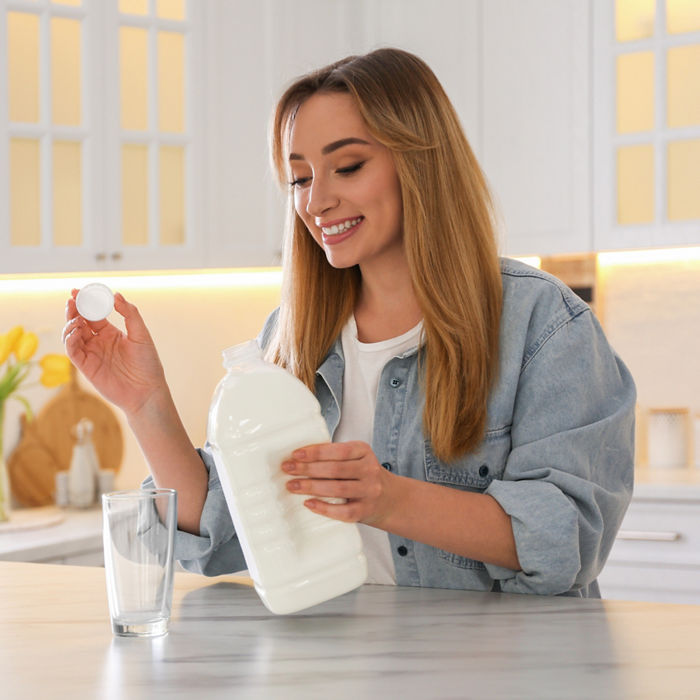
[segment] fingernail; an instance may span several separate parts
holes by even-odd
[[[297,450],[293,452],[292,457],[296,459],[302,459],[306,457],[306,452],[303,450]]]
[[[292,472],[294,469],[294,464],[291,462],[286,462],[282,463],[281,468],[286,472]]]
[[[298,481],[292,481],[288,482],[287,487],[288,489],[293,491],[297,491],[299,490],[301,485]]]

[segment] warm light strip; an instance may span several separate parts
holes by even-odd
[[[15,293],[64,291],[69,292],[71,288],[79,288],[90,282],[99,281],[107,285],[115,291],[133,289],[183,289],[220,287],[255,288],[280,286],[283,272],[278,268],[251,268],[245,269],[198,271],[119,273],[102,273],[55,276],[41,275],[6,277],[0,277],[0,293]]]
[[[680,262],[700,261],[700,247],[680,247],[676,248],[621,251],[598,253],[597,262],[600,267],[609,267],[623,265],[638,265]]]

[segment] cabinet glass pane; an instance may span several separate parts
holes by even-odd
[[[148,0],[119,0],[119,11],[122,13],[140,15],[147,15],[149,11],[148,8]]]
[[[22,139],[10,139],[10,237],[12,246],[38,246],[41,240],[40,223],[40,146],[38,140]]]
[[[615,17],[616,41],[632,41],[651,37],[654,33],[655,0],[616,0],[615,7]]]
[[[149,188],[148,183],[148,146],[136,144],[124,144],[122,148],[122,241],[124,245],[146,245],[148,241],[148,220],[149,216],[148,197]]]
[[[185,19],[185,0],[157,0],[157,16],[161,18],[181,21]]]
[[[158,112],[159,130],[165,132],[184,132],[184,36],[178,33],[168,32],[158,32],[157,42],[158,52]]]
[[[700,2],[697,0],[666,0],[666,12],[667,32],[673,34],[700,31]]]
[[[79,7],[82,5],[82,0],[52,0],[53,4]]]
[[[13,122],[39,122],[39,19],[37,15],[10,11],[7,15],[7,38],[9,93],[9,119]]]
[[[56,246],[78,246],[82,244],[83,235],[82,222],[82,148],[79,142],[56,141],[53,145],[53,241]]]
[[[700,139],[677,141],[668,143],[667,158],[668,192],[668,220],[681,220],[700,219]]]
[[[160,245],[179,245],[185,242],[185,158],[184,147],[161,147],[159,168],[160,174],[160,191],[159,195],[160,211]]]
[[[617,149],[617,218],[619,224],[634,224],[651,223],[654,219],[654,150],[651,144],[638,145],[621,147]]]
[[[50,24],[51,43],[52,119],[53,124],[77,126],[81,125],[81,22],[76,20],[60,18],[52,18]]]
[[[621,134],[652,130],[654,126],[654,52],[640,52],[619,55],[617,59],[617,132]]]
[[[119,31],[120,45],[120,72],[121,124],[122,128],[132,130],[146,130],[148,126],[148,43],[147,30],[130,27],[121,27]]]
[[[667,53],[667,122],[669,127],[694,126],[700,125],[700,44],[670,48]]]

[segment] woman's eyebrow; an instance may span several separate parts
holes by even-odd
[[[330,143],[323,147],[321,151],[322,155],[327,155],[334,151],[347,145],[355,144],[370,145],[368,141],[355,137],[350,137],[342,139]],[[295,153],[290,153],[289,160],[305,160],[302,155]]]

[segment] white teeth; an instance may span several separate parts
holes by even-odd
[[[328,227],[322,227],[322,232],[326,235],[336,235],[342,233],[352,227],[356,225],[361,221],[362,217],[361,217],[350,220],[347,220],[339,224]]]

